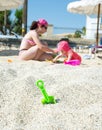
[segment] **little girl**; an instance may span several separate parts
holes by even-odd
[[[64,62],[67,62],[71,60],[79,60],[81,64],[81,56],[72,50],[70,46],[69,45],[69,41],[67,40],[62,39],[62,41],[61,39],[57,46],[56,52],[60,52],[59,53],[53,60],[53,62],[57,62],[57,61],[59,58],[64,56],[65,58]]]

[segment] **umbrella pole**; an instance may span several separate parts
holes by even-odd
[[[6,36],[6,31],[7,19],[7,10],[5,10],[4,13],[4,33]]]
[[[23,11],[22,24],[22,36],[24,36],[27,32],[27,10],[28,4],[28,0],[24,0]]]
[[[96,46],[98,46],[99,34],[98,30],[99,32],[99,24],[100,12],[100,8],[101,4],[99,4],[98,6],[98,10],[97,23],[97,27],[96,40]]]

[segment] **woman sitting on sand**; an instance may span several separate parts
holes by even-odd
[[[36,60],[43,61],[47,59],[48,60],[54,59],[53,58],[53,56],[54,50],[49,48],[47,44],[47,43],[44,42],[43,44],[39,38],[39,34],[40,35],[46,32],[47,30],[48,24],[46,20],[44,19],[40,19],[37,21],[33,21],[31,27],[30,26],[30,31],[25,35],[21,43],[20,47],[19,58],[22,60]]]

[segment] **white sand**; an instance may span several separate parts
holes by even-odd
[[[20,61],[17,56],[1,56],[0,59],[0,130],[102,130],[102,59],[98,58],[87,60],[83,58],[82,65],[73,67],[74,66],[64,65],[63,63],[59,64],[53,64],[49,62],[27,61]],[[43,97],[40,91],[35,84],[38,79],[42,79],[45,83],[45,87],[49,95],[53,95],[58,102],[55,104],[42,105],[40,101]],[[13,62],[9,63],[7,59],[11,59]]]

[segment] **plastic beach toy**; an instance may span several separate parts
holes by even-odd
[[[84,55],[83,58],[86,59],[91,59],[91,55]]]
[[[71,60],[67,62],[66,60],[64,63],[64,64],[68,65],[77,66],[75,65],[80,65],[81,62],[78,60]]]
[[[44,86],[44,82],[42,80],[38,80],[36,83],[36,85],[40,90],[42,93],[44,97],[41,101],[43,105],[44,104],[55,104],[56,102],[54,98],[54,96],[50,96],[48,95]]]
[[[6,60],[10,63],[13,62],[11,59]]]

